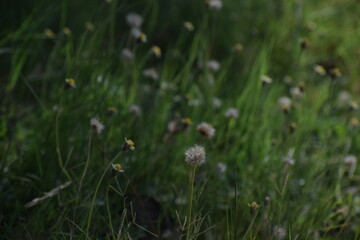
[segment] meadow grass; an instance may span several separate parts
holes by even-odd
[[[52,1],[38,0],[1,3],[2,27],[0,31],[0,94],[1,98],[0,121],[0,239],[258,239],[360,239],[360,179],[356,156],[360,153],[358,97],[360,90],[359,74],[360,4],[354,0],[286,0],[223,0],[221,9],[208,8],[212,1],[172,0]],[[185,150],[195,145],[204,146],[207,161],[199,166],[186,164]],[[126,18],[130,13],[138,13],[143,19],[141,29],[147,38],[146,42],[134,38]],[[215,134],[199,132],[198,125],[205,122],[215,128]],[[157,57],[151,50],[153,46],[160,46],[162,57]],[[265,74],[272,79],[271,83],[263,83]],[[131,50],[131,56],[124,54],[123,49]],[[194,28],[183,26],[188,20]]]

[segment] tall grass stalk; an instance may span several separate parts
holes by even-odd
[[[188,204],[187,223],[187,227],[186,240],[189,240],[193,238],[191,238],[192,220],[192,212],[194,193],[194,184],[196,168],[196,165],[193,166],[192,165],[189,171],[189,185],[188,200]]]

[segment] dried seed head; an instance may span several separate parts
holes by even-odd
[[[123,48],[125,49],[122,49],[121,54],[121,58],[128,61],[133,59],[134,58],[133,54],[130,49],[127,48]]]
[[[233,47],[233,51],[237,53],[241,53],[242,52],[244,48],[242,44],[240,43],[236,43]]]
[[[198,165],[204,164],[206,159],[205,148],[201,146],[195,145],[194,147],[188,148],[185,152],[185,160],[188,164],[193,166]]]
[[[264,205],[267,206],[270,204],[271,198],[268,196],[267,195],[264,199]]]
[[[348,155],[344,158],[344,162],[346,166],[345,173],[346,174],[349,176],[352,176],[354,173],[356,169],[357,161],[357,157],[353,155]]]
[[[129,112],[136,116],[140,116],[142,112],[142,111],[139,105],[134,104],[129,107]]]
[[[191,22],[187,21],[185,22],[184,23],[184,27],[189,31],[193,31],[194,30],[194,26]]]
[[[302,93],[303,92],[305,91],[306,83],[304,81],[300,81],[298,84],[298,87]]]
[[[143,72],[142,72],[144,77],[153,78],[151,79],[155,80],[159,79],[159,75],[156,69],[154,68],[151,68],[143,70]]]
[[[207,61],[206,65],[208,68],[209,69],[214,72],[216,72],[220,70],[220,66],[221,67],[219,62],[215,60],[211,60]]]
[[[114,107],[108,107],[106,110],[106,114],[109,115],[113,115],[117,113],[117,109]]]
[[[210,9],[213,9],[218,10],[222,8],[222,1],[220,0],[207,0],[205,1],[207,5]]]
[[[203,122],[201,123],[197,126],[197,131],[203,136],[207,138],[212,138],[215,134],[215,129],[212,127],[213,126],[205,122]]]
[[[43,30],[43,32],[46,37],[51,38],[55,38],[55,34],[54,33],[51,29],[47,28]]]
[[[167,128],[168,128],[168,132],[172,135],[174,135],[178,133],[180,129],[179,122],[178,120],[173,120],[169,122]]]
[[[227,118],[231,118],[235,119],[238,118],[239,114],[237,109],[235,108],[230,108],[226,111],[225,115]]]
[[[292,122],[291,124],[290,122],[289,129],[290,133],[296,132],[295,131],[297,127],[296,123]]]
[[[342,91],[338,94],[337,101],[337,105],[341,108],[342,108],[346,107],[350,105],[352,100],[352,96],[346,91]]]
[[[227,164],[223,162],[218,162],[217,165],[217,172],[220,174],[222,174],[226,172],[227,168]]]
[[[129,13],[126,17],[126,21],[131,28],[140,28],[143,22],[143,19],[139,14],[135,13]]]
[[[213,107],[216,109],[220,108],[222,105],[222,101],[218,98],[213,98],[212,103]]]
[[[358,110],[359,108],[358,103],[354,101],[351,101],[350,104],[350,109],[353,110]]]
[[[105,127],[98,119],[94,118],[93,117],[90,121],[90,124],[93,129],[98,133],[96,134],[100,134],[103,131]]]
[[[278,102],[281,109],[286,113],[290,111],[290,109],[292,102],[290,98],[286,97],[281,97]]]
[[[85,25],[86,29],[90,31],[94,31],[95,27],[93,23],[89,22],[86,22]]]
[[[309,39],[305,38],[301,38],[303,39],[300,39],[300,46],[302,50],[303,48],[303,50],[309,47],[310,46],[310,42]]]
[[[275,226],[274,229],[274,235],[276,238],[277,239],[283,239],[285,238],[287,234],[285,228],[280,226]]]
[[[68,36],[71,35],[72,31],[67,27],[64,27],[62,30],[64,34]]]
[[[261,79],[263,85],[267,85],[271,83],[273,82],[271,81],[273,81],[271,77],[267,75],[264,75]]]
[[[344,163],[348,165],[352,165],[357,163],[357,159],[356,156],[352,155],[347,155],[344,159]]]
[[[315,72],[321,76],[325,76],[326,75],[326,71],[324,67],[320,65],[315,65],[313,69],[314,69]]]
[[[290,93],[293,99],[294,98],[299,98],[303,97],[303,93],[301,89],[302,88],[296,87],[294,87],[290,89]]]

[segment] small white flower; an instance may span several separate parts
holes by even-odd
[[[179,121],[175,120],[173,120],[169,122],[167,128],[168,128],[168,132],[172,134],[174,134],[178,132],[179,130]]]
[[[194,27],[192,23],[188,21],[187,21],[185,22],[184,23],[184,27],[189,31],[193,31],[194,29]]]
[[[98,75],[97,77],[97,81],[98,83],[102,83],[103,81],[103,75]]]
[[[147,41],[147,35],[144,33],[138,28],[132,28],[131,31],[131,36],[137,40],[141,42],[146,43]]]
[[[225,116],[228,118],[234,118],[234,119],[238,118],[239,114],[237,109],[235,108],[230,108],[226,111]]]
[[[292,102],[290,98],[288,97],[281,97],[278,102],[280,107],[284,112],[288,112],[290,109]]]
[[[217,169],[218,173],[222,174],[226,172],[227,168],[227,164],[223,162],[218,162],[217,165]]]
[[[344,163],[348,165],[353,165],[357,163],[357,159],[356,156],[352,155],[347,155],[344,159]]]
[[[221,67],[219,62],[215,60],[209,60],[206,64],[206,65],[211,71],[216,72],[220,70],[220,66]]]
[[[176,95],[173,97],[173,101],[177,103],[180,102],[181,102],[182,98],[180,95]]]
[[[314,71],[321,76],[322,76],[326,75],[326,71],[324,67],[320,65],[315,65],[313,68]]]
[[[123,170],[121,165],[118,163],[116,164],[112,164],[113,169],[114,171],[120,173],[125,171]]]
[[[204,164],[205,162],[206,157],[205,152],[205,148],[201,146],[195,145],[194,147],[188,148],[185,152],[185,161],[190,165],[194,165],[192,166]]]
[[[279,226],[275,226],[274,229],[274,235],[276,239],[281,239],[285,238],[287,234],[286,235],[286,231],[283,227]]]
[[[159,75],[156,69],[154,68],[151,68],[143,70],[143,76],[151,78],[155,80],[159,79]]]
[[[134,104],[129,107],[129,111],[133,114],[137,116],[141,115],[142,112],[140,106],[139,106],[135,104]]]
[[[298,183],[300,186],[304,186],[306,182],[305,180],[301,178],[301,179],[298,180]]]
[[[131,36],[132,36],[137,39],[141,35],[142,31],[138,28],[132,28],[131,31]]]
[[[350,104],[349,103],[351,109],[354,110],[358,110],[359,108],[359,106],[357,102],[353,101],[351,101]]]
[[[283,156],[283,160],[286,164],[293,165],[295,164],[295,160],[292,158],[288,156],[284,157]]]
[[[176,90],[177,88],[175,84],[170,82],[162,81],[160,85],[160,89],[164,91],[171,90]]]
[[[85,25],[86,29],[90,31],[94,31],[95,27],[93,23],[89,22],[86,22]]]
[[[162,54],[161,48],[158,46],[154,45],[151,49],[151,53],[155,55],[157,58],[160,58]]]
[[[129,13],[126,17],[126,21],[131,28],[140,28],[143,22],[143,19],[139,14],[135,13]]]
[[[96,134],[100,134],[103,131],[105,127],[98,119],[94,118],[93,117],[90,121],[90,124],[93,129],[98,133]]]
[[[76,83],[74,78],[66,78],[65,80],[66,84],[66,88],[71,88],[69,87],[73,88],[76,88]]]
[[[299,87],[294,87],[290,89],[290,93],[293,98],[299,98],[303,97],[303,93]]]
[[[215,109],[217,109],[221,107],[222,105],[222,101],[218,98],[213,98],[212,104]]]
[[[201,104],[200,100],[195,98],[191,98],[193,99],[189,99],[188,102],[189,106],[197,107],[198,106]]]
[[[213,9],[218,10],[222,8],[222,1],[220,0],[207,0],[207,4],[210,9]]]
[[[132,60],[134,56],[133,55],[133,54],[130,49],[126,48],[124,48],[123,50],[122,48],[121,54],[121,58],[125,60]]]
[[[197,130],[200,134],[201,135],[207,138],[212,138],[215,134],[215,130],[212,125],[209,124],[205,122],[200,123],[197,127]]]
[[[295,160],[293,158],[294,152],[295,154],[295,148],[293,147],[291,148],[290,148],[287,154],[287,156],[283,157],[283,160],[286,164],[293,165],[295,164]]]
[[[352,99],[352,96],[346,91],[341,91],[338,95],[337,101],[337,105],[342,108],[347,106],[351,103]]]
[[[272,83],[272,78],[267,75],[264,75],[261,79],[263,84],[266,85],[264,84],[268,84]]]

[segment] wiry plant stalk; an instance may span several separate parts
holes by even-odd
[[[191,238],[190,233],[191,235],[192,214],[192,207],[194,191],[194,182],[196,167],[196,165],[192,165],[190,169],[189,180],[189,184],[188,203],[188,208],[187,225],[187,229],[186,240],[192,239]]]

